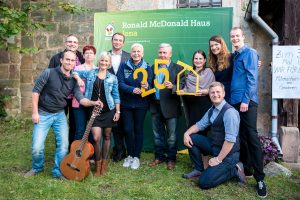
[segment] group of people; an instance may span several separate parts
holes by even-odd
[[[262,154],[256,126],[258,99],[258,53],[244,44],[244,35],[242,29],[234,27],[230,33],[230,39],[234,48],[234,53],[229,52],[223,38],[217,35],[213,36],[209,39],[209,47],[208,62],[205,52],[200,49],[194,52],[192,60],[194,73],[189,72],[180,76],[180,91],[177,91],[177,75],[183,68],[172,61],[172,45],[165,43],[160,44],[158,50],[158,58],[169,61],[165,64],[159,64],[157,71],[143,59],[144,53],[144,47],[138,43],[132,44],[130,54],[123,50],[125,36],[121,33],[115,33],[112,37],[112,50],[100,53],[97,66],[93,65],[96,55],[96,48],[91,45],[83,47],[83,56],[78,50],[78,39],[73,35],[68,36],[65,43],[66,49],[52,57],[48,69],[44,70],[36,81],[32,93],[33,110],[32,119],[34,126],[32,141],[32,168],[25,176],[33,176],[42,171],[44,166],[44,144],[48,131],[52,127],[56,140],[55,162],[52,172],[54,178],[63,178],[58,165],[68,152],[68,145],[74,140],[81,139],[94,106],[101,106],[101,111],[96,117],[91,129],[91,138],[95,151],[94,158],[96,165],[96,176],[102,175],[107,169],[109,161],[110,141],[111,133],[113,133],[114,145],[112,156],[113,161],[117,162],[124,159],[123,166],[134,170],[139,168],[144,135],[143,128],[148,108],[152,117],[152,125],[154,140],[154,160],[148,164],[151,168],[165,162],[168,170],[174,170],[176,163],[178,132],[178,124],[181,113],[181,99],[183,100],[184,110],[189,129],[184,134],[184,144],[188,147],[190,158],[194,167],[191,172],[183,174],[184,178],[199,177],[199,186],[204,189],[212,188],[234,177],[238,178],[240,183],[246,183],[245,175],[253,175],[257,182],[257,192],[260,197],[266,197],[267,193],[264,178]],[[155,93],[147,97],[142,97],[142,89],[149,90],[155,87]],[[142,73],[134,74],[135,70],[141,68],[145,69],[148,75],[147,80],[143,80]],[[165,80],[165,73],[156,73],[163,70],[169,71],[169,77]],[[180,95],[190,91],[193,95]],[[67,112],[69,117],[69,130],[66,116]]]

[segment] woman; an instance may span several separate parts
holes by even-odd
[[[202,50],[198,50],[194,52],[192,60],[193,64],[193,69],[198,75],[198,91],[196,92],[196,81],[196,77],[194,73],[190,72],[185,76],[185,80],[181,92],[191,92],[189,93],[197,92],[194,97],[189,95],[183,96],[184,104],[185,102],[185,107],[187,114],[188,125],[189,127],[193,125],[202,118],[205,113],[211,106],[211,102],[208,96],[208,87],[215,79],[212,69],[206,67],[206,54]]]
[[[229,104],[230,102],[230,96],[231,84],[233,68],[231,64],[231,54],[228,50],[226,44],[224,40],[221,36],[217,35],[213,35],[209,40],[209,57],[208,62],[214,73],[216,81],[221,82],[225,87],[225,99]]]
[[[74,116],[76,126],[75,129],[75,140],[79,140],[82,139],[83,133],[84,135],[87,120],[88,116],[87,117],[88,113],[87,108],[79,104],[75,97],[73,97],[72,102],[72,104]],[[83,57],[85,60],[84,64],[73,67],[75,71],[82,71],[80,70],[88,71],[92,69],[95,69],[96,67],[93,63],[95,58],[96,50],[95,46],[90,45],[86,45],[83,49]],[[80,88],[81,92],[84,94],[85,89],[86,79],[82,79],[84,83],[81,83]]]
[[[194,52],[192,60],[193,64],[193,69],[198,75],[198,91],[196,91],[196,83],[197,79],[194,73],[190,72],[186,75],[184,83],[183,88],[180,92],[195,92],[195,96],[188,96],[190,95],[183,96],[183,100],[186,114],[188,123],[188,127],[190,127],[200,120],[212,105],[210,100],[208,96],[208,88],[211,83],[215,81],[215,78],[212,69],[206,67],[206,54],[202,50],[198,50]],[[200,172],[193,170],[192,172],[184,174],[183,175],[184,178],[191,178],[200,175]],[[208,164],[208,157],[204,155],[202,157],[204,168],[207,168]],[[207,130],[201,131],[197,134],[207,134]]]
[[[143,59],[144,53],[144,49],[142,45],[138,43],[136,43],[131,46],[130,59],[121,65],[118,74],[117,74],[119,82],[119,88],[121,99],[122,104],[121,105],[122,117],[125,135],[125,139],[128,155],[125,159],[123,165],[125,167],[130,167],[133,169],[138,169],[140,166],[140,156],[143,144],[143,139],[144,135],[143,128],[144,121],[149,104],[147,99],[141,97],[141,87],[147,90],[151,88],[151,82],[153,75],[151,68]],[[143,77],[142,73],[138,73],[137,79],[134,79],[133,75],[135,70],[140,68],[144,68],[148,72],[148,77],[146,82],[142,82]]]
[[[118,89],[118,81],[116,76],[108,72],[108,70],[111,66],[111,57],[110,53],[106,52],[102,52],[100,55],[99,61],[98,63],[99,69],[94,69],[87,71],[74,71],[74,77],[80,81],[78,75],[82,78],[86,78],[87,80],[85,96],[86,97],[92,100],[99,100],[104,104],[100,113],[95,119],[93,123],[91,131],[93,136],[94,142],[95,157],[96,165],[96,169],[95,176],[99,176],[104,174],[107,170],[109,160],[110,140],[110,136],[112,127],[116,126],[116,122],[119,120],[120,114],[120,101]],[[103,134],[103,143],[104,144],[100,145],[101,137]]]

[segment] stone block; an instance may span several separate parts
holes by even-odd
[[[10,61],[11,63],[15,63],[19,64],[21,61],[22,55],[17,51],[10,51]]]
[[[10,65],[9,68],[9,79],[19,79],[20,77],[20,67],[17,65]]]
[[[20,81],[18,80],[1,80],[0,78],[0,94],[2,94],[2,92],[10,88],[19,88],[20,86]]]
[[[20,74],[21,78],[20,80],[21,82],[22,83],[32,83],[33,81],[33,71],[29,69],[30,70],[22,70],[21,75]]]
[[[7,65],[0,65],[0,79],[8,79],[9,78],[9,74],[8,69],[9,69],[9,65],[5,64]]]
[[[30,48],[34,47],[34,45],[33,38],[28,36],[23,36],[21,40],[21,44],[23,48]]]
[[[76,23],[72,23],[72,24],[70,28],[70,32],[73,33],[80,34],[84,34],[88,35],[89,33],[93,31],[93,24]]]
[[[22,109],[21,107],[22,113],[26,113],[30,114],[32,111],[32,104],[31,99],[22,99],[21,103]]]
[[[99,11],[105,11],[107,8],[107,0],[86,0],[84,5],[82,5],[90,9]],[[113,3],[112,1],[108,1],[108,2],[112,2]]]
[[[33,60],[32,56],[28,55],[23,55],[21,61],[21,70],[27,70],[32,69]]]
[[[77,13],[72,15],[72,21],[77,22],[81,22],[82,23],[86,22],[86,15],[83,11],[82,13]],[[90,13],[87,14],[90,15]]]
[[[68,13],[63,11],[57,11],[54,16],[54,21],[57,22],[64,22],[64,23],[70,20],[71,18],[71,14]]]
[[[272,176],[277,176],[281,175],[289,177],[293,174],[292,173],[290,170],[283,166],[279,164],[274,162],[271,162],[267,164],[264,168],[264,172],[266,175],[267,176],[274,177]]]
[[[59,24],[58,31],[60,33],[68,35],[70,33],[70,29],[68,25],[64,24]]]
[[[4,49],[0,49],[0,64],[8,64],[9,62],[9,52]]]
[[[49,47],[51,48],[55,47],[59,47],[64,46],[64,41],[63,37],[56,35],[52,35],[54,36],[50,36],[48,42]]]
[[[12,96],[12,97],[4,99],[3,101],[5,105],[5,107],[4,105],[5,109],[9,110],[14,109],[20,109],[20,98],[16,96]]]
[[[38,35],[40,36],[36,36],[35,39],[35,47],[39,49],[43,49],[47,48],[47,37],[43,35]]]
[[[281,126],[279,130],[280,141],[282,149],[283,155],[283,160],[286,162],[291,162],[296,163],[298,162],[299,150],[300,141],[299,136],[299,129],[296,127],[287,127]]]
[[[18,96],[19,88],[5,88],[2,93],[0,89],[0,91],[1,95],[10,96],[14,97],[12,96]]]

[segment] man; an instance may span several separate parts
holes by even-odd
[[[254,171],[254,177],[257,182],[257,192],[258,196],[263,198],[267,196],[266,186],[264,182],[263,161],[263,156],[260,141],[258,137],[257,126],[257,117],[258,95],[258,54],[254,49],[250,48],[244,44],[245,37],[241,28],[234,27],[230,33],[230,39],[234,48],[235,52],[233,56],[233,75],[231,85],[231,104],[239,111],[241,119],[240,129],[241,149],[241,155],[240,159],[243,163],[245,167],[245,173],[250,172],[252,167]]]
[[[60,59],[61,59],[64,52],[64,51],[69,50],[74,52],[75,54],[76,52],[76,61],[74,67],[84,63],[84,59],[82,53],[78,51],[79,44],[78,43],[78,39],[75,35],[71,34],[67,36],[65,42],[65,50],[54,55],[50,60],[50,62],[48,68],[55,68],[60,66],[61,64]],[[72,105],[72,95],[70,95],[67,100],[67,104],[65,108],[65,112],[69,119],[69,142],[70,144],[73,142],[75,135],[75,130],[76,130],[75,126],[75,122]]]
[[[84,59],[82,53],[78,51],[79,43],[78,44],[78,39],[75,35],[71,34],[67,36],[65,42],[65,50],[69,50],[75,52],[77,57],[76,58],[76,62],[75,66],[79,65],[84,63]],[[63,51],[54,55],[50,60],[50,62],[48,68],[55,68],[61,65],[60,58],[61,60],[64,51]]]
[[[238,112],[224,100],[225,94],[224,85],[219,82],[213,82],[209,87],[209,96],[213,104],[212,108],[209,109],[202,118],[202,119],[188,129],[184,134],[184,143],[189,149],[189,154],[195,169],[191,172],[183,175],[184,178],[190,178],[200,176],[198,183],[201,189],[207,189],[215,187],[234,177],[239,177],[241,183],[245,183],[245,177],[243,170],[242,163],[237,164],[239,160],[239,139],[238,135],[240,118]],[[205,155],[209,154],[213,157],[209,161],[209,166],[204,170],[201,153]],[[207,136],[196,134],[199,131],[204,130],[207,126],[211,126],[210,132]]]
[[[178,121],[181,114],[181,108],[180,97],[176,95],[176,91],[177,75],[182,69],[180,66],[172,62],[171,63],[172,51],[172,45],[165,43],[161,43],[158,50],[158,55],[159,59],[168,60],[169,62],[164,65],[159,65],[158,69],[162,68],[166,68],[169,73],[169,81],[164,81],[164,76],[162,73],[156,74],[155,78],[160,84],[164,83],[165,87],[164,89],[158,89],[156,86],[156,92],[153,99],[150,103],[150,111],[152,115],[152,125],[154,136],[154,145],[155,159],[148,165],[152,167],[157,165],[166,161],[167,163],[167,169],[172,170],[175,168],[176,155],[177,151]]]
[[[49,130],[52,127],[56,140],[56,150],[54,164],[52,171],[53,178],[64,179],[60,170],[60,163],[68,151],[68,128],[66,116],[64,112],[64,108],[67,104],[66,99],[72,92],[80,103],[85,106],[102,105],[100,101],[91,101],[83,97],[83,96],[75,79],[70,74],[71,69],[74,67],[76,60],[76,54],[72,51],[67,51],[63,53],[61,60],[61,67],[48,69],[42,72],[38,79],[37,79],[32,91],[32,120],[34,124],[32,140],[32,169],[24,175],[27,177],[33,176],[42,171],[44,167],[44,143]]]
[[[122,50],[125,40],[125,36],[121,33],[117,33],[119,32],[113,34],[112,39],[112,50],[110,50],[112,57],[111,55],[112,61],[112,66],[108,71],[113,74],[117,75],[120,65],[126,61],[130,58],[130,54],[127,52]],[[120,161],[126,157],[126,150],[124,144],[124,133],[122,127],[122,120],[118,120],[118,126],[113,128],[112,130],[115,144],[113,150],[113,161],[116,162]]]

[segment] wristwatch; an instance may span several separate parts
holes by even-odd
[[[120,114],[121,113],[118,109],[116,112],[116,113]]]

